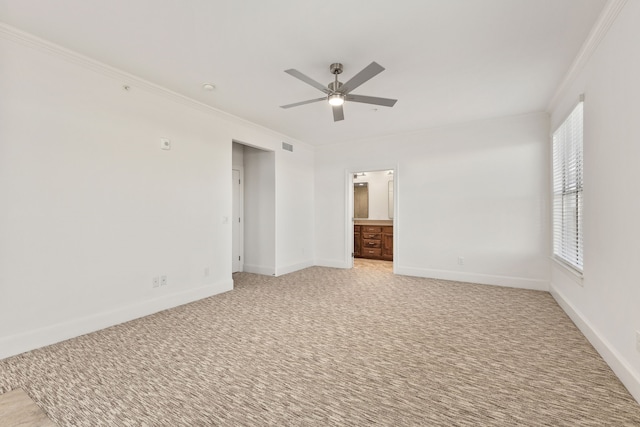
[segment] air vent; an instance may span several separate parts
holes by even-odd
[[[282,149],[288,151],[293,152],[293,145],[285,142],[282,142]]]

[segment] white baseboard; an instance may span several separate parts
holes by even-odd
[[[160,297],[88,316],[9,336],[0,338],[0,360],[12,356],[79,336],[161,311],[228,291],[233,290],[233,281],[230,279],[213,284],[210,284],[186,291],[165,295]]]
[[[482,273],[471,273],[455,271],[426,269],[400,266],[396,266],[395,274],[438,279],[465,282],[491,285],[518,288],[545,291],[549,291],[549,283],[547,280],[505,276],[481,274]]]
[[[344,260],[336,259],[318,259],[315,261],[315,265],[318,266],[336,268],[351,268]]]
[[[279,268],[277,268],[276,275],[277,276],[279,276],[287,274],[307,268],[313,266],[314,264],[311,260]]]
[[[255,265],[247,264],[245,263],[243,267],[243,272],[258,274],[264,275],[275,276],[275,269],[272,267]]]
[[[593,326],[585,316],[571,304],[552,282],[550,288],[550,292],[560,306],[598,352],[638,403],[640,403],[640,373],[636,372],[602,334],[596,329]]]

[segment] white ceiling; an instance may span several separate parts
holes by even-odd
[[[568,69],[606,1],[602,0],[196,0],[0,0],[0,21],[36,35],[207,104],[311,144],[318,145],[411,131],[440,125],[544,110]],[[278,106],[323,96],[320,91],[282,72],[292,67],[324,84],[333,80],[328,67],[333,62],[344,63],[343,83],[374,60],[387,69],[352,93],[399,99],[393,108],[354,103],[344,104],[345,121],[333,122],[330,106],[325,101],[284,110]],[[207,81],[216,85],[216,90],[207,93],[200,86]]]

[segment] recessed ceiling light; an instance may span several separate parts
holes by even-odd
[[[206,83],[202,85],[203,90],[209,91],[213,91],[215,89],[215,85],[208,83]]]

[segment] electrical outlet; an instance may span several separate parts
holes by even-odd
[[[464,257],[460,257],[462,256],[458,257],[458,265],[464,265]]]
[[[152,287],[155,288],[159,287],[160,283],[159,277],[158,276],[154,276],[152,279]]]
[[[162,286],[166,286],[168,284],[167,281],[167,277],[168,276],[164,275],[160,277],[160,285]]]
[[[639,353],[640,351],[640,331],[636,331],[636,349]]]

